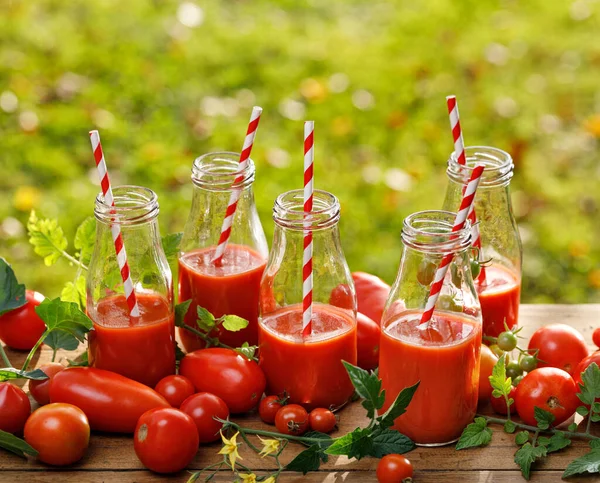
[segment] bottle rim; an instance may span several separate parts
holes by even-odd
[[[471,223],[466,219],[463,229],[453,232],[452,230],[457,213],[440,210],[426,210],[414,213],[406,217],[403,222],[403,226],[401,237],[404,245],[422,252],[442,255],[456,253],[465,250],[471,246]]]
[[[320,230],[330,228],[336,225],[340,218],[340,204],[338,198],[329,192],[322,190],[314,190],[313,197],[313,209],[310,213],[305,215],[304,210],[304,191],[300,189],[288,191],[279,195],[276,199],[273,209],[273,220],[280,227],[292,230],[302,231],[306,229],[315,230]]]
[[[459,164],[457,156],[455,152],[451,152],[448,162],[447,175],[451,180],[460,184],[467,185],[474,168],[478,165],[484,165],[485,169],[480,182],[479,189],[499,187],[508,185],[513,176],[514,164],[510,154],[498,148],[486,146],[470,146],[465,147],[466,165]]]
[[[224,151],[203,154],[195,159],[192,168],[191,179],[195,186],[212,191],[231,191],[234,189],[245,189],[253,184],[255,177],[255,166],[253,161],[249,158],[243,167],[239,164],[240,153]]]
[[[159,211],[158,197],[154,191],[146,187],[131,185],[114,186],[112,190],[114,201],[114,207],[107,204],[103,193],[101,191],[97,196],[95,202],[94,214],[96,219],[103,223],[110,224],[116,221],[120,225],[126,225],[126,226],[143,224],[152,221],[158,217]]]

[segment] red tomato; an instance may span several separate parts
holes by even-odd
[[[329,304],[338,307],[345,309],[356,310],[356,301],[355,296],[352,290],[349,285],[345,284],[340,284],[333,289],[330,295]]]
[[[563,370],[551,367],[545,367],[536,369],[525,376],[516,388],[515,397],[515,408],[522,420],[527,424],[533,426],[537,425],[534,415],[534,406],[538,407],[553,414],[555,418],[553,425],[559,425],[573,415],[580,402],[576,395],[577,389],[575,383],[570,375]]]
[[[44,322],[38,316],[35,311],[35,307],[39,305],[44,300],[44,296],[37,292],[26,290],[26,304],[0,316],[0,339],[8,346],[14,349],[23,350],[31,350],[37,342],[47,327]]]
[[[42,365],[39,369],[43,371],[48,377],[48,379],[42,380],[29,380],[29,391],[31,395],[41,407],[42,406],[50,403],[49,392],[50,383],[55,375],[65,369],[63,365],[59,363],[52,362]]]
[[[505,398],[503,396],[497,398],[492,396],[490,399],[491,405],[495,412],[502,415],[508,415],[508,410]],[[509,398],[515,399],[516,387],[512,386],[509,394]],[[515,406],[514,402],[511,406],[511,414],[514,414],[515,410]]]
[[[220,436],[218,432],[222,429],[222,424],[214,419],[215,416],[224,420],[229,417],[229,410],[223,400],[217,396],[206,392],[201,392],[188,397],[182,404],[180,410],[190,416],[196,425],[200,443],[209,443],[218,440]]]
[[[179,373],[191,380],[198,392],[207,392],[219,396],[227,405],[231,413],[237,414],[250,411],[258,405],[266,386],[266,380],[263,372],[256,363],[230,349],[218,348],[210,348],[195,351],[186,355],[181,361]]]
[[[379,324],[378,324],[362,313],[358,312],[357,315],[357,365],[362,368],[368,370],[375,369],[379,364],[379,347],[381,331]]]
[[[407,483],[412,481],[413,470],[412,465],[406,457],[398,454],[388,454],[379,461],[376,472],[377,479],[379,483]]]
[[[581,374],[591,364],[595,362],[600,368],[600,351],[597,351],[587,356],[581,360],[573,374],[574,380],[576,384],[577,390],[579,393],[579,385],[582,383]],[[600,398],[597,398],[596,401],[600,403]]]
[[[592,340],[593,338],[593,343],[598,347],[600,348],[600,328],[596,328],[593,333]]]
[[[274,424],[276,415],[279,410],[287,403],[287,396],[281,397],[274,395],[264,397],[259,404],[259,414],[262,421],[268,424]]]
[[[531,338],[528,346],[529,352],[533,354],[535,349],[540,349],[537,356],[539,360],[538,367],[555,367],[563,370],[572,375],[577,365],[582,359],[588,355],[588,349],[582,335],[575,329],[570,326],[563,324],[552,324],[541,328],[536,331]]]
[[[283,434],[300,436],[305,433],[309,427],[309,417],[306,409],[299,405],[295,404],[291,404],[283,407],[276,413],[275,424],[278,431]]]
[[[23,429],[28,418],[31,412],[31,405],[29,399],[23,390],[16,386],[7,382],[2,382],[0,385],[0,430],[11,433],[20,433]]]
[[[329,433],[334,430],[337,424],[337,420],[335,414],[328,409],[322,408],[316,408],[311,411],[309,415],[309,425],[312,431],[317,431],[323,433]]]
[[[381,320],[391,287],[378,277],[364,272],[354,272],[352,275],[354,281],[357,298],[358,307],[358,311],[364,314],[378,324],[381,324]]]
[[[190,463],[198,450],[199,442],[197,429],[191,417],[178,409],[170,408],[154,408],[144,413],[140,418],[135,429],[134,438],[134,451],[144,466],[157,473],[172,473],[180,471]]]
[[[122,433],[133,433],[139,418],[145,411],[158,407],[170,407],[169,403],[159,394],[151,388],[131,379],[109,371],[87,367],[73,367],[64,370],[55,375],[50,386],[50,402],[63,402],[75,405],[83,410],[86,415],[93,430]]]
[[[85,454],[89,444],[90,430],[87,417],[82,410],[70,404],[55,403],[47,405],[35,410],[25,425],[24,436],[26,442],[39,452],[38,459],[47,464],[59,466],[69,465],[81,459]]]
[[[162,395],[172,407],[179,408],[183,402],[185,400],[189,397],[194,394],[195,390],[193,383],[186,377],[179,375],[169,375],[160,380],[155,387],[156,392]]]
[[[481,345],[480,360],[479,385],[479,401],[489,400],[491,398],[492,388],[488,377],[491,376],[493,368],[498,361],[497,357],[487,345],[483,344]]]

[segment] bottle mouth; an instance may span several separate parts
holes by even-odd
[[[305,229],[316,230],[329,228],[337,224],[340,218],[340,207],[339,200],[331,193],[321,190],[315,190],[313,194],[313,210],[307,214],[304,213],[304,194],[303,190],[299,189],[286,192],[278,196],[275,202],[273,210],[273,218],[276,224],[284,228],[301,231]]]
[[[452,231],[456,214],[452,212],[439,210],[430,210],[417,212],[410,215],[404,219],[401,237],[404,244],[409,247],[419,251],[427,253],[446,254],[454,253],[469,248],[471,244],[471,224],[467,219],[463,228],[455,232]]]
[[[133,225],[142,224],[153,220],[159,215],[159,207],[157,194],[149,188],[131,185],[115,186],[112,190],[114,201],[114,207],[107,204],[104,196],[101,192],[97,196],[95,202],[94,214],[97,220],[104,223],[111,223],[115,221],[122,225]]]
[[[193,164],[191,178],[194,184],[199,187],[207,190],[216,191],[230,191],[233,189],[243,189],[251,185],[255,177],[255,166],[253,162],[250,158],[241,166],[239,162],[240,154],[233,152],[216,152],[214,153],[208,153],[196,158]]]
[[[511,156],[507,152],[493,147],[479,146],[470,146],[465,148],[466,165],[459,164],[456,153],[452,152],[448,161],[447,173],[450,179],[461,184],[467,184],[474,168],[478,165],[484,165],[485,169],[482,175],[481,181],[478,189],[483,189],[508,185],[513,176],[514,164]]]

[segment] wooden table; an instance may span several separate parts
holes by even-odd
[[[33,460],[29,461],[0,450],[0,482],[85,482],[89,483],[108,482],[145,482],[164,481],[184,483],[188,477],[186,471],[170,476],[158,476],[144,469],[135,455],[131,437],[94,434],[91,439],[89,451],[82,461],[68,468],[51,468]],[[507,435],[495,427],[493,440],[489,447],[457,451],[452,446],[440,448],[417,448],[408,455],[414,466],[416,482],[436,483],[499,482],[503,483],[525,481],[513,461],[515,451],[514,436]],[[538,328],[547,324],[561,322],[573,326],[583,334],[592,350],[592,329],[600,323],[600,305],[522,305],[520,322],[523,327],[522,335],[528,338]],[[329,462],[321,467],[320,471],[307,474],[284,473],[279,482],[333,482],[354,483],[375,482],[376,459],[349,460],[345,457],[330,457]],[[576,439],[571,447],[551,455],[544,463],[534,466],[531,481],[548,483],[562,481],[560,477],[567,463],[587,452],[587,443]],[[340,429],[336,434],[341,435],[366,422],[363,409],[357,402],[340,411]],[[197,470],[216,462],[219,443],[201,447],[188,469]],[[246,447],[240,450],[245,464],[258,472],[269,469],[269,459],[261,459]],[[236,420],[246,426],[264,427],[257,415],[253,414]],[[14,365],[22,364],[26,355],[9,350],[8,355]],[[284,462],[288,461],[300,450],[299,446],[289,445],[284,454]],[[46,347],[35,362],[36,367],[50,360],[51,353]],[[212,481],[221,482],[233,481],[232,472],[222,472]],[[598,475],[568,479],[573,482],[600,481]],[[480,407],[481,413],[490,413],[490,407]],[[60,356],[72,358],[76,355],[65,353]]]

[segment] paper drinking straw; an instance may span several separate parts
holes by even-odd
[[[114,220],[111,224],[111,231],[116,253],[117,259],[123,282],[125,295],[128,307],[129,313],[132,318],[140,316],[139,309],[132,282],[125,248],[122,237],[119,223]],[[98,131],[94,130],[89,132],[94,156],[99,175],[101,187],[105,203],[112,207],[115,207],[114,199]]]
[[[232,225],[237,206],[242,190],[235,186],[244,180],[244,172],[250,156],[259,122],[262,111],[261,107],[255,106],[252,111],[239,161],[239,168],[238,175],[235,179],[232,186],[232,190],[222,225],[220,236],[213,260],[213,263],[218,266],[222,264],[222,261],[231,232]]]
[[[312,328],[312,302],[313,280],[312,262],[313,256],[313,236],[312,231],[309,227],[310,221],[307,221],[304,228],[303,260],[303,336],[307,336],[311,334]],[[314,171],[313,167],[314,159],[314,121],[306,121],[304,127],[304,213],[305,219],[313,211]]]
[[[446,97],[454,145],[454,150],[457,161],[460,165],[466,166],[466,158],[463,135],[461,127],[456,96],[452,95]],[[481,241],[480,232],[475,210],[473,204],[468,214],[468,218],[471,223],[472,237],[472,245],[479,249],[479,259],[481,259]],[[479,277],[482,281],[485,281],[485,267],[481,266]]]
[[[444,256],[439,266],[436,271],[434,279],[432,283],[429,296],[418,328],[424,329],[428,327],[430,321],[434,311],[436,302],[442,289],[444,279],[450,263],[453,258],[453,252]],[[461,201],[460,207],[455,219],[452,231],[454,233],[463,229],[470,209],[474,202],[475,194],[484,170],[484,165],[479,165],[474,168]]]

